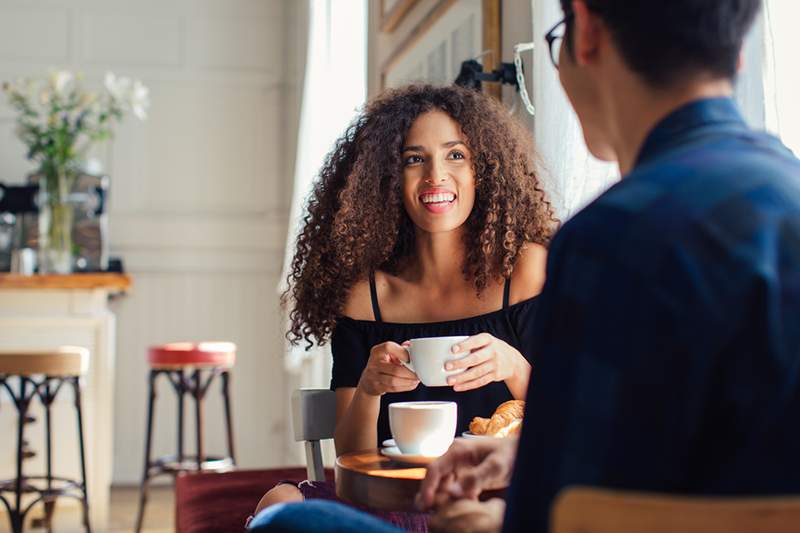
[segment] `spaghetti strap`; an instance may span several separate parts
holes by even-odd
[[[382,322],[382,319],[378,302],[377,292],[375,279],[374,272],[371,272],[369,276],[370,292],[371,299],[374,318],[376,322]]]
[[[506,279],[504,286],[503,299],[503,309],[507,309],[509,307],[510,299],[510,293],[511,279],[510,277]],[[375,301],[377,300],[372,300]]]

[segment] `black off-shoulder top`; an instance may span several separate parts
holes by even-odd
[[[331,389],[356,387],[369,358],[370,349],[375,345],[389,341],[400,343],[413,338],[442,336],[473,335],[485,332],[512,345],[533,365],[532,355],[529,349],[532,345],[533,322],[537,307],[536,296],[509,306],[510,280],[505,283],[502,309],[490,313],[449,321],[425,323],[401,323],[385,322],[381,319],[374,279],[371,275],[370,283],[374,320],[357,320],[343,316],[339,318],[332,336],[332,348],[333,360]],[[473,416],[489,417],[500,403],[513,399],[505,383],[495,382],[481,388],[464,392],[456,392],[450,387],[427,387],[421,384],[413,391],[398,393],[387,393],[382,396],[378,421],[378,444],[391,437],[388,416],[388,405],[393,402],[410,401],[455,401],[458,405],[457,435],[467,431]]]

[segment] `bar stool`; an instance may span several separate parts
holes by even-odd
[[[230,383],[230,370],[235,363],[236,345],[229,342],[177,342],[149,348],[149,374],[146,436],[144,469],[135,531],[140,532],[143,521],[149,483],[152,478],[164,474],[176,475],[186,471],[223,471],[232,469],[236,465],[234,449],[229,389]],[[156,380],[161,374],[166,376],[177,396],[178,417],[177,424],[177,454],[153,459],[151,454],[154,407],[156,396]],[[221,389],[224,405],[228,455],[223,457],[212,457],[205,454],[203,436],[204,421],[203,414],[203,400],[211,384],[218,375],[221,379]],[[184,454],[184,398],[187,395],[194,399],[196,428],[196,455]]]
[[[81,501],[85,531],[90,532],[83,425],[81,405],[81,377],[88,370],[89,352],[84,347],[63,347],[50,351],[0,351],[0,387],[5,388],[18,413],[16,460],[16,476],[14,480],[0,481],[0,500],[8,510],[12,533],[21,533],[28,512],[39,502],[43,502],[45,515],[39,524],[50,530],[57,497],[73,498]],[[51,405],[65,383],[73,387],[77,419],[80,459],[81,481],[53,476],[52,463]],[[35,397],[44,405],[46,474],[37,476],[24,475],[23,460],[36,456],[34,452],[27,449],[27,442],[24,437],[26,424],[34,421],[29,410]],[[23,506],[23,495],[33,495],[34,499]],[[3,494],[13,492],[13,506]],[[18,381],[16,392],[12,385],[13,379]]]

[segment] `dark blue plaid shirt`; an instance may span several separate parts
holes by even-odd
[[[532,379],[528,395],[527,413],[508,501],[505,531],[547,531],[549,510],[558,491],[575,484],[637,490],[697,494],[763,494],[800,493],[800,163],[776,138],[748,129],[730,99],[708,99],[686,105],[663,120],[646,139],[633,172],[564,225],[553,240],[537,316]]]

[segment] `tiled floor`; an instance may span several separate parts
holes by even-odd
[[[151,488],[142,533],[171,533],[174,529],[174,501],[173,490],[171,486]],[[135,524],[138,502],[138,487],[114,487],[111,492],[111,504],[109,533],[132,532]],[[78,533],[84,531],[80,524],[80,514],[76,506],[61,508],[57,507],[53,527],[53,533]],[[0,512],[0,533],[6,533],[10,531],[7,514]],[[45,529],[25,528],[26,532],[34,533]],[[34,511],[30,514],[35,517],[41,514]]]

